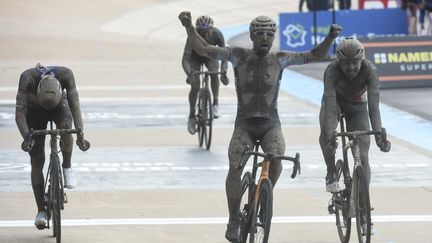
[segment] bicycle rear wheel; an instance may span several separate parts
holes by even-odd
[[[212,99],[209,91],[208,89],[205,93],[204,99],[203,116],[203,126],[206,149],[209,150],[211,145],[212,133],[213,109],[212,111]]]
[[[243,177],[241,183],[242,193],[240,208],[239,220],[240,224],[240,241],[241,243],[245,243],[247,240],[247,236],[249,232],[250,226],[250,219],[251,213],[250,215],[252,205],[254,185],[252,181],[252,176],[250,172],[246,172]]]
[[[201,88],[198,93],[198,101],[196,109],[196,126],[198,138],[199,145],[200,147],[203,145],[204,139],[204,131],[203,118],[204,110],[203,112],[204,102],[204,89]]]
[[[53,231],[53,237],[56,237],[56,243],[61,243],[61,208],[62,200],[61,187],[62,189],[61,180],[61,175],[60,162],[59,158],[57,154],[51,154],[50,156],[52,161],[51,165],[50,176],[50,180],[51,210],[52,221]]]
[[[250,235],[249,240],[250,243],[267,243],[269,238],[270,230],[272,215],[272,184],[270,179],[264,179],[261,183],[259,189],[259,197],[256,205],[253,209],[251,221]]]
[[[336,219],[336,224],[338,233],[341,243],[348,243],[350,238],[351,228],[351,218],[348,217],[349,204],[350,200],[350,191],[348,187],[345,187],[345,189],[338,193],[334,193],[332,200],[334,208]],[[344,178],[343,171],[343,160],[338,160],[336,164],[337,172],[337,182],[339,182],[343,176]]]
[[[357,167],[355,171],[356,177],[354,184],[354,196],[355,202],[356,222],[358,238],[360,243],[370,243],[371,237],[371,210],[370,205],[369,190],[363,169],[361,167]]]

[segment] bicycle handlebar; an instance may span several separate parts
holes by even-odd
[[[336,132],[335,137],[341,136],[340,137],[344,136],[348,136],[357,137],[367,135],[381,135],[386,136],[384,128],[383,131],[361,131],[343,132],[337,133]]]
[[[89,141],[85,140],[81,129],[46,129],[42,130],[35,130],[31,131],[30,136],[26,139],[30,141],[33,136],[54,135],[59,136],[57,135],[68,134],[77,134],[78,139],[77,142],[77,144],[82,151],[86,151],[90,148],[90,144]],[[79,144],[78,141],[82,141]]]
[[[265,153],[253,151],[246,151],[245,154],[251,155],[255,155],[261,157],[262,157],[266,160],[270,161],[271,162],[274,160],[280,159],[281,160],[286,160],[291,161],[294,163],[293,167],[293,171],[291,175],[291,178],[295,178],[297,174],[297,171],[300,175],[301,173],[300,154],[298,153],[296,153],[295,157],[291,157],[283,155],[278,155],[271,153]]]
[[[76,134],[80,131],[77,129],[54,129],[50,130],[46,129],[48,130],[33,130],[31,133],[32,136],[51,135],[72,134]]]
[[[209,75],[214,74],[218,74],[225,75],[226,73],[227,72],[213,71],[193,71],[191,72],[192,76],[194,74],[211,74]]]

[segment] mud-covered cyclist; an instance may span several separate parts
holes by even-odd
[[[77,136],[76,143],[81,150],[88,150],[89,142],[84,139],[83,130],[83,123],[78,93],[73,73],[69,68],[60,66],[53,66],[47,67],[37,64],[36,67],[26,70],[20,75],[18,90],[16,98],[16,107],[15,118],[17,126],[24,140],[21,145],[22,150],[29,153],[31,160],[31,181],[38,212],[35,221],[35,226],[42,228],[46,225],[47,221],[46,209],[44,203],[44,180],[43,169],[45,161],[45,136],[30,136],[33,130],[42,130],[47,128],[47,123],[51,120],[55,123],[57,129],[71,129],[73,122],[76,129],[82,131]],[[77,183],[76,177],[71,168],[71,161],[73,146],[73,138],[71,134],[65,134],[61,136],[61,148],[63,160],[62,164],[64,177],[64,184],[65,188],[71,189],[75,187]]]
[[[263,151],[278,154],[285,154],[285,144],[277,109],[277,103],[281,72],[289,65],[303,64],[323,58],[327,53],[334,40],[339,34],[341,27],[337,25],[331,25],[327,38],[311,50],[306,52],[291,52],[287,51],[269,52],[275,39],[276,24],[272,19],[266,16],[260,16],[252,20],[249,27],[250,37],[253,43],[253,49],[234,47],[218,47],[210,45],[199,35],[193,26],[190,12],[183,12],[178,16],[187,32],[188,38],[194,50],[201,55],[214,59],[230,61],[236,75],[236,88],[238,100],[237,114],[234,131],[231,140],[228,153],[230,166],[226,181],[226,191],[229,213],[229,220],[225,236],[230,242],[236,242],[239,238],[238,232],[239,228],[238,215],[241,193],[241,177],[242,171],[237,169],[244,158],[243,154],[247,147],[253,147],[256,141],[260,140]],[[269,176],[274,186],[283,168],[280,160],[271,164]]]
[[[182,66],[187,76],[186,82],[192,86],[189,93],[189,105],[190,105],[188,121],[188,129],[189,133],[193,134],[196,132],[195,107],[197,100],[197,96],[200,86],[200,82],[199,75],[192,73],[195,71],[200,71],[201,65],[205,65],[208,71],[213,72],[217,72],[219,67],[219,61],[198,54],[192,47],[189,39],[187,38],[182,59]],[[213,19],[208,16],[200,16],[196,21],[196,29],[199,35],[209,44],[221,47],[225,47],[225,41],[222,32],[214,26]],[[219,113],[219,78],[217,74],[210,74],[211,84],[211,88],[213,96],[213,109],[214,117],[218,119]],[[221,82],[226,86],[229,82],[229,81],[226,75],[227,69],[227,62],[222,60],[219,71],[226,74],[221,75]]]

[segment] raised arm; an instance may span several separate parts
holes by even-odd
[[[282,51],[278,52],[278,58],[282,68],[285,68],[290,65],[296,65],[308,63],[312,61],[318,60],[324,58],[332,44],[334,39],[337,37],[342,29],[339,25],[333,24],[330,28],[329,32],[327,36],[324,41],[319,44],[309,51],[303,52]]]
[[[308,60],[308,62],[318,60],[324,58],[332,44],[333,44],[334,39],[338,37],[340,32],[342,31],[342,27],[336,24],[332,24],[331,26],[328,34],[324,40],[308,52],[305,53]]]
[[[182,12],[179,14],[179,18],[182,24],[185,28],[188,36],[188,40],[190,41],[192,47],[199,55],[210,58],[220,60],[229,60],[229,50],[225,47],[219,47],[208,44],[196,31],[194,26],[192,24],[192,20],[190,12]]]

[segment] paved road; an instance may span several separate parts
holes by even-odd
[[[48,231],[36,231],[32,225],[35,209],[30,183],[28,156],[19,150],[20,139],[14,121],[14,99],[18,77],[22,70],[33,66],[38,62],[49,65],[67,65],[74,70],[79,89],[86,128],[86,136],[92,143],[92,149],[84,153],[77,150],[73,156],[73,163],[79,179],[78,189],[67,191],[69,202],[63,215],[63,242],[225,242],[223,235],[227,218],[226,200],[223,187],[227,169],[227,145],[232,132],[236,103],[233,83],[221,89],[221,111],[224,115],[215,122],[214,141],[210,152],[197,147],[197,138],[186,133],[187,93],[180,64],[185,37],[183,29],[179,26],[177,15],[180,10],[191,9],[194,16],[208,8],[218,25],[228,27],[249,22],[252,17],[265,13],[275,17],[281,9],[295,11],[298,3],[274,0],[265,3],[253,0],[206,3],[191,0],[173,1],[115,1],[89,2],[81,0],[70,2],[55,2],[41,1],[39,6],[28,0],[22,2],[6,1],[1,5],[0,38],[4,43],[1,47],[0,68],[3,79],[0,85],[0,209],[0,243],[54,242]],[[286,166],[275,193],[274,217],[270,242],[337,242],[337,236],[332,217],[326,212],[329,196],[323,189],[324,168],[317,144],[318,128],[318,107],[315,101],[301,98],[283,90],[280,101],[280,110],[288,153],[300,152],[303,165],[302,175],[294,180],[289,178],[290,166]],[[432,198],[432,152],[391,133],[393,145],[391,153],[381,153],[374,147],[370,150],[373,161],[372,196],[374,221],[377,232],[373,242],[431,242],[432,208],[429,203]],[[315,77],[324,63],[310,64],[308,70],[301,70],[300,65],[296,71]],[[56,8],[46,16],[40,13]]]

